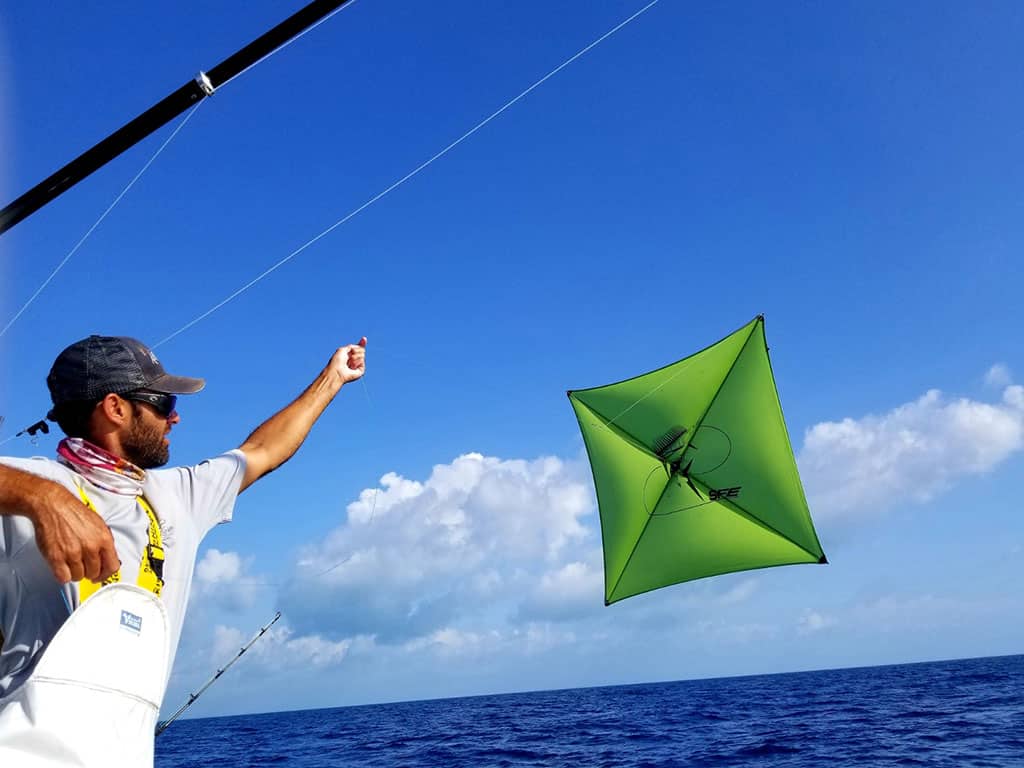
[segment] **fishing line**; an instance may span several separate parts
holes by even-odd
[[[219,302],[155,344],[154,349],[167,343],[202,321],[283,266],[307,249],[439,160],[557,74],[658,4],[659,0],[653,0],[565,60],[453,141],[411,171],[290,253]],[[337,9],[315,25],[248,67],[244,72],[262,62],[339,12],[349,5]],[[676,378],[677,374],[642,397],[604,425],[608,426],[645,399],[649,397]],[[311,578],[317,578],[335,570],[353,558],[354,553],[343,560],[316,574]],[[157,153],[157,156],[198,108],[198,103]],[[279,583],[261,582],[250,582],[250,584],[270,586],[285,586],[297,577]],[[373,522],[379,488],[375,488],[369,524]],[[0,447],[14,438],[10,437],[0,443]],[[364,383],[364,390],[368,399],[372,403]],[[156,159],[156,154],[143,171]],[[124,195],[124,191],[111,207]],[[125,191],[137,180],[138,175]],[[221,87],[232,81],[228,80]]]
[[[656,5],[660,0],[652,1],[567,59],[406,175],[343,217],[202,314],[158,342],[154,348],[165,344],[203,320],[287,263],[324,237],[414,177],[461,144],[558,73]],[[180,131],[203,103],[199,102],[186,116],[156,152],[30,298],[0,332],[1,339],[42,292]],[[191,695],[186,705],[157,729],[157,736],[186,709],[280,618],[280,611],[226,666],[220,669],[198,692]],[[347,5],[337,9],[283,45],[261,58],[221,85],[222,87],[272,56],[345,9]],[[348,557],[313,575],[314,580],[335,570],[351,560],[355,552]],[[379,487],[375,487],[368,526],[374,522]],[[364,391],[371,408],[373,404],[364,380]],[[274,586],[284,586],[296,580],[297,576]],[[10,437],[0,442],[2,446],[14,438]]]
[[[656,5],[660,0],[652,1],[553,69],[438,152],[394,183],[340,219],[206,311],[158,342],[154,348],[165,344],[203,320],[283,266],[318,241],[420,173],[488,124],[552,77]]]
[[[153,345],[155,349],[170,341],[191,328],[258,283],[330,233],[424,170],[488,124],[552,77],[658,4],[659,0],[650,2],[570,57],[535,82],[416,168],[286,256],[212,307]],[[327,17],[333,15],[348,6],[342,6]],[[1,446],[16,436],[0,441]]]
[[[277,53],[290,45],[340,12],[354,5],[358,0],[352,0],[352,1],[336,9],[329,14],[273,50],[218,86],[217,91],[223,88],[237,78],[268,59]]]
[[[97,220],[87,231],[27,301],[0,331],[1,339],[7,332],[64,267],[74,255],[148,169],[188,122],[203,103],[202,100],[181,120],[176,128],[118,195]]]

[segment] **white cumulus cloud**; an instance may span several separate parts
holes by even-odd
[[[339,664],[347,655],[353,641],[349,639],[333,642],[316,635],[298,636],[288,625],[272,628],[247,651],[246,656],[249,663],[276,670],[288,668],[305,669],[310,666],[325,667]],[[234,627],[218,625],[214,628],[212,652],[219,661],[227,662],[253,637]]]
[[[985,383],[989,386],[998,389],[1002,389],[1008,386],[1012,383],[1012,377],[1009,369],[1005,364],[997,363],[988,370],[985,377]]]
[[[231,610],[235,610],[253,605],[263,584],[259,579],[247,573],[250,562],[234,552],[223,552],[212,547],[204,555],[200,561],[196,564],[192,595],[192,602],[200,601]]]
[[[866,626],[881,632],[928,632],[956,627],[978,627],[1001,621],[1006,615],[1019,611],[1020,606],[1002,596],[994,595],[989,599],[967,598],[937,594],[908,595],[904,594],[888,594],[861,603],[851,608],[851,622],[859,626]]]
[[[449,626],[435,631],[426,636],[413,639],[405,644],[405,649],[413,652],[425,650],[432,651],[444,656],[469,656],[478,655],[493,649],[503,643],[500,633],[494,630],[482,633],[460,630]]]
[[[242,558],[235,552],[222,552],[216,549],[210,549],[205,554],[203,558],[197,565],[195,571],[195,577],[198,581],[211,584],[234,581],[240,577],[242,569]]]
[[[1004,388],[1001,400],[989,403],[965,398],[951,399],[932,389],[913,402],[903,404],[886,413],[817,424],[807,432],[798,460],[812,507],[820,517],[861,514],[907,501],[925,502],[946,489],[961,476],[987,473],[1024,446],[1024,388],[1016,384]]]
[[[417,654],[424,657],[475,658],[536,651],[571,643],[603,630],[622,637],[627,631],[603,605],[603,563],[591,481],[585,462],[546,457],[533,460],[504,459],[470,452],[433,468],[426,478],[410,478],[390,471],[348,505],[346,521],[304,550],[278,599],[290,622],[289,639],[317,658],[343,658],[345,653]],[[1024,446],[1024,388],[1009,383],[990,401],[946,397],[936,389],[882,414],[824,422],[808,430],[798,459],[816,516],[852,516],[901,502],[928,500],[963,477],[988,472]],[[745,643],[776,638],[786,631],[809,635],[838,625],[837,618],[809,608],[788,627],[751,621],[724,622],[713,609],[750,604],[760,588],[758,579],[739,576],[692,585],[654,601],[627,605],[631,622],[649,632],[678,632],[685,624],[700,641]],[[209,552],[200,565],[198,579],[214,585],[245,580],[245,565],[233,553]]]
[[[601,573],[593,569],[586,563],[576,561],[568,564],[557,570],[546,573],[541,577],[539,587],[547,594],[560,598],[567,597],[571,599],[592,597],[599,594],[602,583]]]
[[[718,599],[725,604],[736,604],[746,602],[756,592],[758,584],[757,579],[745,579],[731,588],[723,595]]]
[[[770,640],[777,637],[780,632],[778,626],[771,624],[752,622],[731,623],[720,619],[711,620],[705,619],[697,622],[691,626],[690,632],[701,639],[732,644],[745,644]]]
[[[574,561],[558,568],[543,573],[532,589],[528,598],[521,603],[518,614],[519,619],[543,621],[565,621],[578,619],[588,615],[595,615],[603,610],[604,582],[601,555],[599,550],[592,554],[588,562]]]
[[[817,611],[808,609],[803,612],[798,621],[798,625],[797,629],[798,633],[803,635],[815,633],[837,625],[837,620],[833,617],[825,615]]]
[[[372,634],[382,644],[402,644],[421,637],[443,641],[442,630],[469,632],[464,623],[486,619],[493,622],[500,605],[510,606],[525,598],[545,576],[573,600],[582,588],[594,584],[594,575],[575,565],[583,548],[593,549],[595,533],[584,521],[594,510],[590,481],[582,465],[551,457],[532,460],[508,460],[471,453],[434,468],[426,481],[411,480],[390,472],[381,479],[381,488],[364,490],[348,508],[347,521],[301,555],[296,578],[281,598],[296,626],[304,632],[324,631],[332,637]],[[600,606],[600,589],[594,596]]]

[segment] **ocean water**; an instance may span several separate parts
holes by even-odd
[[[178,721],[157,740],[157,768],[193,766],[409,766],[465,768],[485,766],[610,767],[745,766],[797,768],[903,766],[947,766],[951,768],[1024,766],[1024,655],[919,664],[542,692]]]

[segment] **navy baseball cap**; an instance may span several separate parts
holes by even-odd
[[[121,394],[140,389],[169,394],[191,394],[200,391],[205,385],[204,379],[169,375],[154,353],[143,343],[133,338],[92,335],[69,346],[58,355],[47,378],[47,383],[55,409],[65,402],[98,400],[110,393]],[[50,410],[47,418],[54,419],[54,410]]]

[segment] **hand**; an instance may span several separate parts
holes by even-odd
[[[367,340],[364,336],[357,344],[347,345],[340,348],[333,355],[328,368],[338,374],[343,385],[362,377],[365,372],[365,349]]]
[[[121,567],[110,531],[98,513],[86,506],[64,487],[54,483],[48,483],[46,491],[38,496],[31,515],[35,530],[37,546],[52,570],[58,582],[62,584],[87,578],[96,583],[102,582]]]

